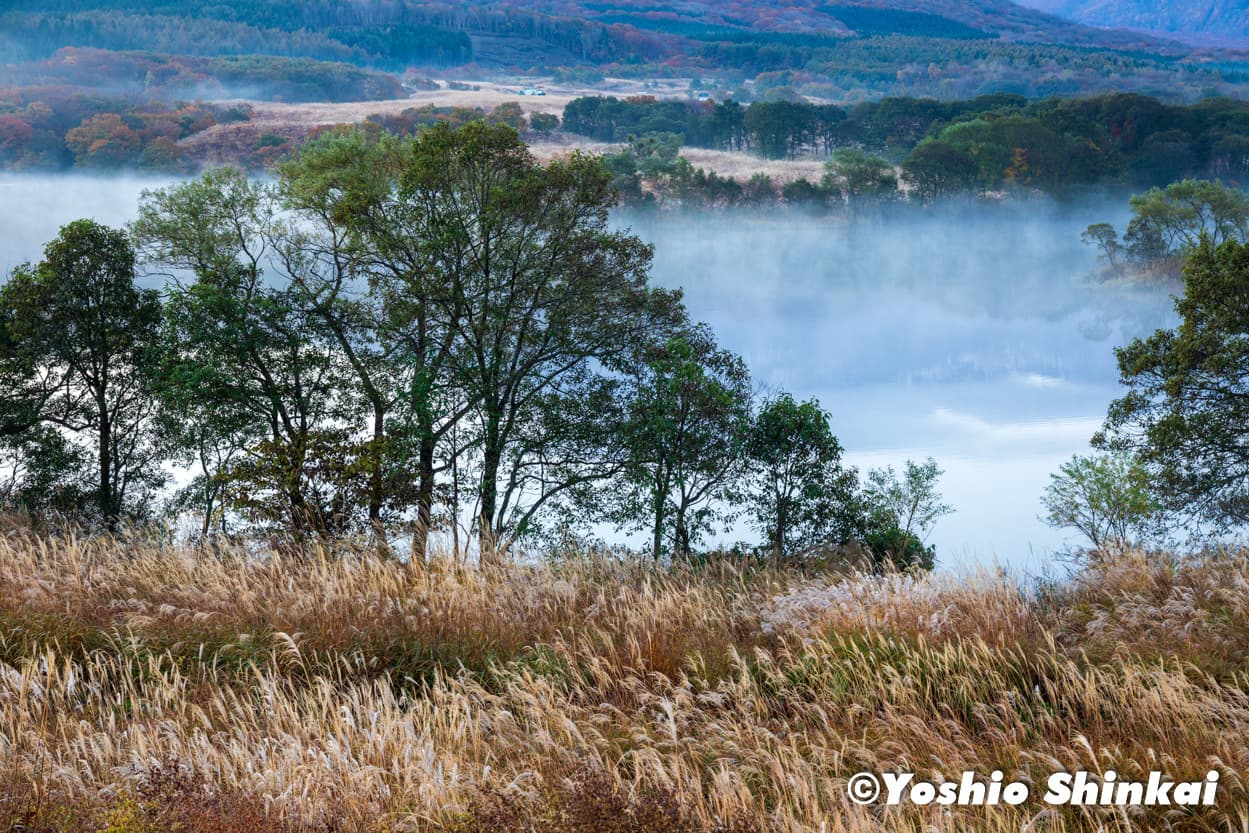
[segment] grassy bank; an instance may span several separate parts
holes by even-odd
[[[443,562],[419,570],[364,554],[297,561],[202,553],[122,541],[53,540],[14,532],[0,547],[0,831],[546,831],[1243,830],[1249,823],[1249,673],[1249,560],[1241,553],[1175,559],[1131,553],[1105,559],[1066,582],[1026,593],[1004,576],[811,576],[725,564],[699,570],[653,570],[594,557],[490,571]],[[845,797],[851,773],[897,769],[934,779],[968,770],[1041,784],[1054,770],[1117,770],[1124,779],[1159,769],[1180,780],[1221,773],[1217,805],[1196,810],[1052,808],[1035,799],[1015,808],[859,807]]]

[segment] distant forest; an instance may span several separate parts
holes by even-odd
[[[1213,98],[1190,105],[1171,105],[1149,97],[1124,93],[1091,98],[1030,101],[1021,96],[1000,94],[953,102],[910,98],[889,98],[848,108],[782,101],[753,103],[660,101],[650,97],[586,97],[568,103],[562,123],[565,130],[604,142],[675,141],[688,146],[747,151],[769,158],[834,155],[849,148],[880,155],[878,167],[900,166],[913,185],[929,195],[1018,185],[1053,192],[1089,186],[1155,186],[1190,177],[1214,178],[1237,184],[1249,174],[1249,102]]]
[[[896,97],[845,107],[779,101],[750,103],[599,97],[574,98],[563,111],[563,131],[622,146],[606,157],[626,204],[662,203],[704,207],[782,202],[812,207],[833,202],[912,200],[923,202],[953,194],[1018,189],[1065,195],[1094,188],[1136,190],[1192,178],[1217,180],[1238,187],[1249,179],[1249,102],[1213,98],[1189,105],[1174,105],[1136,94],[1034,101],[1015,95],[999,94],[952,102]],[[218,124],[250,120],[250,107],[110,98],[50,85],[9,91],[0,101],[0,167],[13,170],[144,170],[189,174],[200,166],[182,140]],[[560,126],[554,115],[526,117],[519,106],[510,102],[491,111],[462,107],[414,107],[400,114],[370,116],[364,124],[371,131],[413,136],[438,123],[460,126],[476,119],[507,124],[533,139]],[[680,153],[683,146],[748,152],[763,158],[826,158],[826,173],[819,182],[774,183],[762,175],[742,182],[693,167]],[[258,133],[253,147],[243,148],[235,162],[249,169],[267,169],[292,154],[299,134]],[[77,68],[90,73],[114,54],[82,49]],[[151,63],[146,71],[154,73],[166,64]]]

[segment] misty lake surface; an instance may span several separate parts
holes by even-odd
[[[1091,221],[1124,222],[1127,213],[1121,202],[1060,207],[1041,202],[996,206],[953,206],[855,222],[790,214],[617,217],[656,247],[652,276],[659,285],[683,288],[691,315],[710,324],[723,345],[743,355],[761,389],[784,388],[800,399],[816,396],[829,412],[849,463],[863,469],[933,456],[946,470],[941,490],[957,512],[941,520],[930,537],[942,565],[1001,564],[1041,573],[1070,536],[1048,528],[1040,519],[1040,496],[1052,472],[1072,454],[1085,451],[1111,400],[1120,394],[1113,348],[1175,322],[1169,292],[1160,288],[1103,286],[1091,280],[1096,257],[1078,238]],[[0,176],[0,268],[4,275],[22,260],[34,260],[62,223],[83,216],[117,226],[134,218],[140,190],[165,184],[160,180]],[[743,525],[717,538],[724,543],[755,536]]]

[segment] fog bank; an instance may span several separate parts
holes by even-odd
[[[1109,287],[1095,282],[1096,255],[1079,241],[1080,232],[1092,221],[1123,222],[1127,211],[1121,203],[1065,207],[1042,204],[958,207],[858,222],[787,215],[620,218],[657,247],[653,274],[659,284],[684,287],[691,314],[710,323],[724,345],[742,353],[760,385],[785,388],[801,399],[816,395],[829,412],[850,462],[864,469],[934,455],[947,471],[942,488],[957,512],[941,520],[931,538],[942,564],[1003,562],[1041,570],[1069,537],[1041,523],[1039,497],[1053,471],[1073,453],[1085,451],[1111,400],[1120,394],[1113,348],[1174,322],[1169,293],[1157,287]]]

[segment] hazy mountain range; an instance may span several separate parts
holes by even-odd
[[[1084,24],[1100,27],[1126,28],[1181,39],[1192,43],[1229,46],[1249,47],[1249,2],[1245,0],[1021,0],[1025,5]]]

